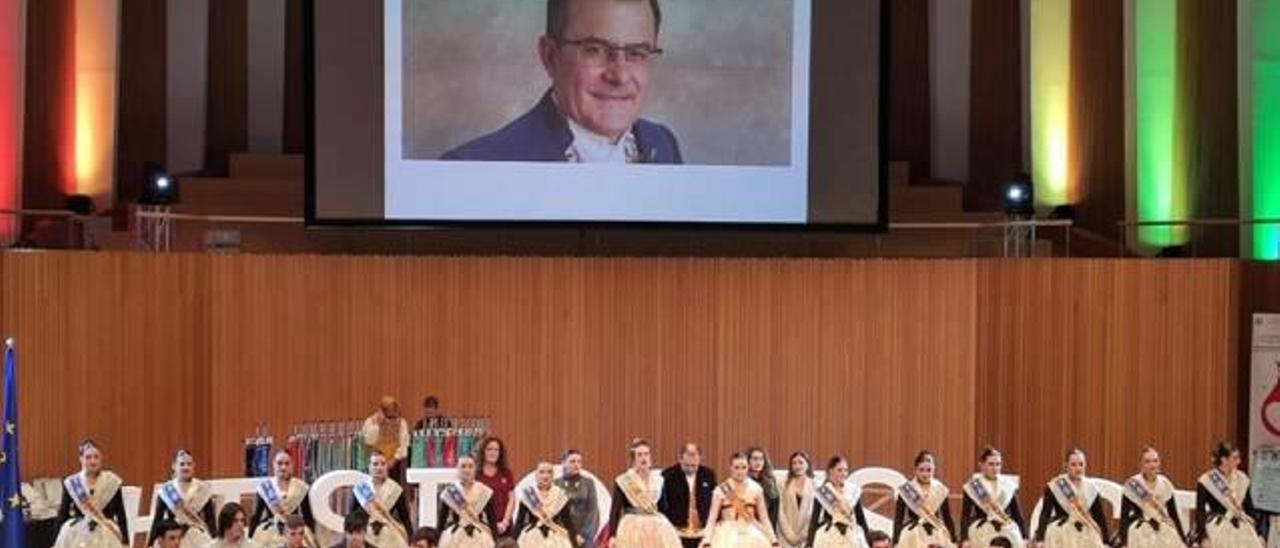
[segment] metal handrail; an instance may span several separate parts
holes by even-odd
[[[1070,227],[1075,225],[1072,220],[1051,219],[1049,220],[1024,220],[993,222],[911,222],[889,223],[889,229],[910,230],[967,230],[993,228],[1042,227]],[[304,223],[304,219],[300,217],[225,215],[205,215],[164,212],[151,212],[140,211],[135,214],[138,218],[165,219],[177,221],[204,222],[298,224]]]
[[[51,217],[75,219],[85,219],[92,218],[92,216],[84,216],[68,210],[60,209],[0,209],[0,215],[23,217]]]
[[[972,222],[892,222],[888,224],[889,231],[902,231],[923,230],[969,232],[992,229],[1005,231],[1003,238],[1007,247],[1010,237],[1035,239],[1035,231],[1039,228],[1055,228],[1066,229],[1066,246],[1069,254],[1071,236],[1069,229],[1075,226],[1075,221],[1068,219],[1030,219],[1021,218],[1002,221]],[[139,226],[149,226],[160,234],[158,241],[169,242],[170,222],[302,225],[306,221],[300,217],[260,215],[231,215],[176,213],[162,208],[149,210],[141,209],[134,212],[135,217],[143,222]],[[876,245],[878,251],[882,245],[881,234],[876,236]],[[167,249],[167,245],[156,245],[155,249]],[[1010,256],[1007,248],[1005,256]]]
[[[86,215],[81,215],[67,209],[20,209],[4,208],[0,210],[0,215],[15,218],[14,222],[21,223],[21,219],[33,217],[39,217],[56,219],[60,222],[65,222],[68,242],[74,241],[79,237],[84,246],[84,234],[83,229],[86,222],[95,219],[107,218],[102,216]],[[2,242],[4,246],[12,245],[16,240]],[[21,234],[21,228],[15,232],[15,238]]]
[[[992,228],[1055,227],[1068,228],[1074,226],[1074,221],[1067,219],[1048,219],[1038,220],[1027,220],[1006,221],[994,222],[938,222],[934,223],[928,222],[889,222],[889,229],[912,230],[968,230]]]
[[[304,219],[299,217],[257,216],[233,215],[204,215],[146,211],[138,211],[135,215],[139,218],[149,219],[197,222],[224,223],[251,223],[274,224],[304,224]]]
[[[1206,218],[1201,219],[1166,220],[1158,221],[1117,221],[1116,226],[1124,228],[1133,227],[1189,226],[1225,226],[1280,225],[1280,219],[1243,219],[1221,218]]]
[[[1117,250],[1119,255],[1123,256],[1129,248],[1130,239],[1129,232],[1132,229],[1170,227],[1176,228],[1181,227],[1191,230],[1193,234],[1189,239],[1192,257],[1198,256],[1199,240],[1198,227],[1239,227],[1275,225],[1280,225],[1280,219],[1201,218],[1197,219],[1160,220],[1152,221],[1134,221],[1124,220],[1115,222],[1120,237]]]

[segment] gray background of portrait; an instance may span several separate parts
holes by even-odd
[[[668,125],[678,137],[686,163],[714,165],[786,165],[790,164],[792,79],[793,6],[791,0],[664,0],[660,46],[667,51],[654,65],[649,103],[642,117]],[[467,141],[496,130],[531,108],[550,84],[536,54],[536,40],[545,30],[545,1],[536,0],[404,0],[404,157],[412,159],[433,159]]]

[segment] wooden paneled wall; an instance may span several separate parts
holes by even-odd
[[[241,440],[262,420],[278,435],[293,421],[365,416],[383,393],[395,395],[413,412],[424,393],[438,393],[449,413],[491,414],[519,469],[570,446],[585,450],[593,468],[607,475],[622,468],[626,441],[638,434],[652,439],[662,462],[670,461],[682,440],[700,441],[715,466],[748,443],[764,443],[780,462],[790,450],[804,448],[819,457],[846,452],[857,465],[877,464],[905,468],[917,449],[932,448],[942,457],[942,478],[954,485],[968,475],[977,449],[991,442],[1004,448],[1012,469],[1034,486],[1055,471],[1064,446],[1077,442],[1092,450],[1094,472],[1116,478],[1134,468],[1138,446],[1150,442],[1163,448],[1175,482],[1188,486],[1213,441],[1237,434],[1235,405],[1238,263],[1231,261],[886,261],[770,259],[480,258],[11,253],[0,256],[0,329],[19,338],[22,375],[22,440],[27,476],[61,474],[73,470],[75,441],[86,434],[104,443],[110,465],[136,485],[161,480],[173,449],[186,445],[199,456],[204,473],[225,476],[239,473]]]
[[[980,336],[977,423],[980,444],[991,444],[1004,450],[1007,464],[1039,491],[1051,476],[1061,472],[1066,449],[1077,445],[1089,455],[1090,473],[1115,480],[1137,473],[1141,448],[1151,444],[1162,451],[1165,470],[1179,486],[1189,486],[1208,465],[1211,448],[1219,440],[1243,441],[1237,425],[1237,388],[1240,382],[1236,345],[1238,265],[1227,261],[1190,261],[1168,262],[1100,260],[1069,261],[989,262],[983,265],[978,286]]]
[[[16,253],[3,255],[3,332],[17,339],[20,392],[20,419],[23,472],[27,478],[63,474],[77,466],[75,446],[85,436],[103,445],[110,466],[122,473],[131,484],[149,484],[163,477],[174,450],[185,447],[198,454],[209,455],[209,323],[209,260],[203,256],[110,254]]]

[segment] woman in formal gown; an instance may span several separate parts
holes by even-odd
[[[1007,539],[1011,548],[1022,548],[1025,544],[1024,532],[1026,528],[1017,495],[1018,485],[1012,478],[1001,475],[1003,464],[1002,454],[994,448],[988,446],[979,457],[980,470],[963,487],[964,496],[960,532],[960,540],[975,548],[988,548],[996,537]]]
[[[267,478],[260,482],[256,490],[257,497],[254,512],[250,522],[250,537],[256,544],[266,547],[278,546],[285,544],[287,534],[286,525],[287,518],[292,515],[299,515],[305,524],[305,535],[309,546],[317,546],[314,534],[315,523],[309,498],[309,485],[294,476],[294,463],[289,453],[282,449],[273,454],[273,477]]]
[[[247,514],[238,502],[227,502],[218,513],[216,533],[216,539],[206,546],[206,548],[262,548],[257,544],[249,539],[247,532]]]
[[[1050,480],[1043,493],[1039,518],[1034,539],[1045,548],[1102,548],[1106,546],[1109,536],[1106,518],[1098,488],[1091,479],[1086,476],[1087,462],[1085,453],[1076,447],[1066,454],[1066,472]]]
[[[780,506],[780,494],[774,474],[773,466],[768,454],[762,447],[755,446],[747,449],[746,454],[748,458],[749,472],[749,477],[760,485],[763,491],[767,508],[767,512],[770,522],[777,526]]]
[[[1241,451],[1230,442],[1222,442],[1213,450],[1212,459],[1213,468],[1201,475],[1197,483],[1196,510],[1198,539],[1202,547],[1223,548],[1263,548],[1263,542],[1257,527],[1260,517],[1253,505],[1250,495],[1250,478],[1240,470]]]
[[[573,526],[569,505],[570,498],[568,493],[554,483],[554,469],[550,462],[544,461],[538,463],[535,473],[535,485],[526,487],[522,492],[515,494],[518,498],[518,508],[513,526],[520,548],[576,548],[578,535]]]
[[[469,455],[459,456],[457,463],[458,477],[456,481],[446,484],[440,495],[440,510],[438,514],[437,530],[441,532],[440,548],[495,548],[495,535],[491,519],[493,500],[493,490],[476,480],[477,466],[475,458]]]
[[[714,492],[701,546],[712,548],[767,548],[778,545],[768,511],[763,487],[750,477],[750,467],[748,454],[738,453],[730,458],[730,477],[718,486]]]
[[[1141,454],[1141,471],[1124,482],[1118,545],[1136,548],[1178,548],[1186,546],[1187,535],[1179,517],[1175,497],[1175,489],[1171,481],[1161,473],[1161,456],[1154,447],[1145,447]]]
[[[780,545],[784,548],[804,548],[808,543],[810,535],[810,519],[813,512],[815,485],[813,478],[812,461],[806,453],[801,451],[792,454],[790,459],[787,479],[782,487],[779,502],[779,518],[774,527],[778,534]]]
[[[63,484],[63,494],[57,520],[61,524],[54,548],[121,548],[131,545],[121,490],[123,483],[120,477],[110,471],[103,470],[101,450],[94,441],[86,440],[79,447],[79,455],[82,471],[65,478]]]
[[[659,510],[658,505],[662,491],[663,481],[660,475],[652,474],[651,445],[641,438],[632,442],[629,449],[629,469],[616,478],[608,530],[612,548],[682,548],[682,543],[675,529],[670,522]]]
[[[894,529],[894,545],[904,548],[927,548],[933,546],[954,546],[956,529],[948,507],[949,488],[936,478],[936,458],[931,452],[921,451],[914,460],[914,471],[910,479],[897,489]]]
[[[348,512],[359,511],[364,512],[369,518],[367,533],[367,541],[378,548],[407,548],[412,530],[405,490],[399,483],[389,477],[389,470],[387,459],[382,453],[375,450],[370,454],[368,476],[353,486]]]
[[[171,480],[161,485],[157,492],[158,505],[153,519],[148,543],[153,542],[160,533],[159,526],[166,522],[173,521],[185,527],[181,548],[200,548],[209,544],[216,529],[212,493],[208,484],[194,477],[195,464],[193,456],[183,448],[176,453],[172,464],[173,476]]]
[[[837,455],[828,460],[826,474],[826,481],[814,491],[809,545],[813,548],[866,548],[869,544],[867,523],[864,509],[861,503],[861,488],[849,479],[850,467],[848,460],[844,456]]]

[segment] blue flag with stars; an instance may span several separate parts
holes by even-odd
[[[2,520],[0,524],[0,548],[18,548],[27,546],[25,525],[23,511],[25,505],[21,493],[21,479],[17,431],[18,417],[16,363],[16,353],[12,339],[5,341],[4,392],[4,406],[3,428],[0,432],[3,442],[0,448],[0,503],[3,507]]]

